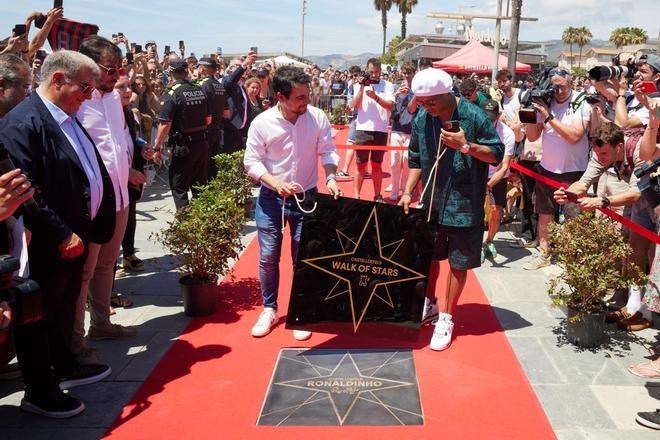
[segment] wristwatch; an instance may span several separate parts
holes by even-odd
[[[546,124],[555,118],[555,117],[551,112],[548,117],[544,120],[544,124]]]
[[[469,154],[470,150],[471,150],[471,146],[469,142],[466,142],[462,147],[461,145],[460,151],[465,154]]]
[[[610,201],[606,196],[602,196],[604,197],[601,197],[601,208],[608,208],[610,205]]]

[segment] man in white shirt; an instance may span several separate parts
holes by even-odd
[[[497,252],[493,240],[499,228],[502,219],[503,211],[506,201],[507,186],[510,167],[510,162],[515,153],[515,148],[516,136],[511,128],[499,119],[501,115],[499,104],[493,100],[486,100],[481,105],[482,108],[492,121],[498,135],[504,146],[504,156],[502,161],[498,166],[489,165],[487,188],[490,199],[490,211],[487,235],[481,254],[481,262],[483,263],[486,258],[496,258]]]
[[[99,36],[90,36],[81,44],[80,52],[95,60],[101,71],[101,76],[96,89],[88,100],[84,102],[78,112],[79,119],[92,138],[112,180],[116,204],[116,214],[115,229],[111,240],[104,244],[90,243],[89,254],[85,263],[80,296],[77,305],[72,347],[80,362],[97,363],[93,350],[86,347],[84,339],[84,320],[85,306],[89,296],[91,321],[88,337],[94,339],[120,338],[137,335],[136,329],[110,323],[110,305],[116,260],[127,224],[129,199],[128,191],[129,171],[129,143],[124,126],[125,119],[119,94],[113,89],[121,70],[121,51],[111,41]]]
[[[381,79],[381,63],[377,58],[368,59],[367,68],[369,78],[367,86],[364,76],[360,78],[358,83],[354,87],[354,97],[353,106],[357,111],[355,145],[362,145],[385,146],[387,142],[390,114],[395,102],[393,85],[389,82]],[[382,170],[381,166],[384,154],[384,150],[356,150],[356,159],[357,171],[354,177],[354,185],[355,197],[359,198],[368,161],[371,161],[371,171],[375,200],[382,202],[381,190],[382,180]]]
[[[244,166],[249,176],[262,183],[256,209],[256,221],[260,248],[259,273],[264,308],[251,332],[252,336],[259,337],[267,335],[278,321],[277,304],[279,277],[279,264],[284,226],[283,221],[289,223],[292,241],[291,250],[292,260],[295,262],[302,227],[303,215],[301,209],[311,209],[318,179],[318,160],[320,156],[326,175],[326,184],[328,192],[337,198],[341,193],[334,178],[339,160],[332,138],[331,129],[328,119],[320,109],[308,105],[310,77],[300,68],[287,66],[279,69],[273,79],[273,87],[278,101],[278,105],[260,114],[252,123],[249,130],[244,158]],[[311,336],[311,332],[296,330],[292,333],[296,340],[305,340]]]
[[[571,89],[572,77],[568,71],[559,68],[550,70],[549,76],[555,91],[550,107],[541,101],[537,101],[533,104],[537,112],[537,124],[527,124],[526,133],[530,142],[542,138],[543,155],[540,164],[539,173],[562,183],[570,184],[580,179],[587,166],[589,158],[589,148],[587,136],[591,115],[591,107],[585,100],[577,100],[579,93]],[[541,253],[535,260],[522,267],[527,270],[534,270],[550,265],[548,237],[549,239],[549,228],[559,207],[553,196],[554,188],[540,182],[535,187],[536,202],[534,211],[539,214],[538,235]]]

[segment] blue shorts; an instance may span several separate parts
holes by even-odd
[[[347,137],[347,141],[349,141],[354,144],[356,139],[356,134],[357,130],[356,129],[356,122],[354,118],[349,125],[349,132]]]

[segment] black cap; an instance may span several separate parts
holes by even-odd
[[[169,70],[172,71],[184,71],[188,69],[188,64],[186,61],[179,59],[174,59],[176,60],[171,60],[169,64]]]
[[[487,113],[491,120],[494,120],[498,118],[500,114],[500,108],[498,103],[494,100],[486,100],[481,103],[480,107]]]
[[[213,68],[217,68],[218,66],[216,60],[210,57],[203,57],[199,60],[198,64],[200,65],[207,66]]]

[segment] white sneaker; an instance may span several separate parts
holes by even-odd
[[[451,343],[452,335],[454,324],[452,320],[452,315],[444,313],[440,313],[434,331],[430,344],[430,348],[435,351],[442,351],[449,347]]]
[[[439,311],[437,303],[433,302],[427,297],[425,299],[422,317],[422,324],[429,322],[438,317]]]
[[[391,192],[392,190],[392,184],[391,184],[387,186],[384,191],[387,192]]]
[[[275,309],[269,307],[265,307],[261,313],[258,319],[256,324],[252,328],[251,333],[253,337],[261,337],[265,336],[270,333],[273,325],[278,321],[278,317],[277,312]]]
[[[523,265],[523,269],[528,270],[536,270],[541,268],[546,267],[551,265],[551,261],[549,256],[543,254],[539,254],[534,260]]]
[[[304,341],[308,339],[312,336],[312,332],[303,330],[293,330],[293,338],[299,341]]]

